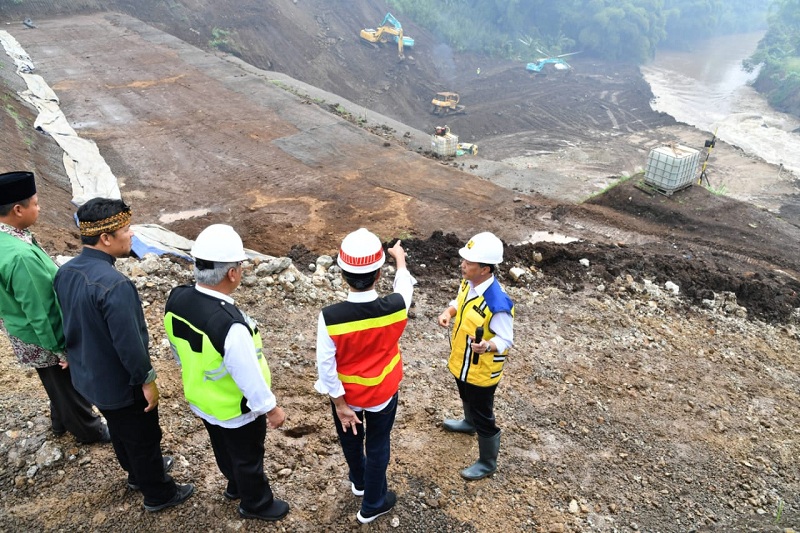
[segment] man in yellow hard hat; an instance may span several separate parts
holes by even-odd
[[[319,376],[314,389],[329,396],[336,430],[348,466],[352,493],[364,497],[356,519],[361,523],[366,524],[389,512],[396,503],[396,494],[387,488],[386,471],[390,455],[390,435],[396,414],[399,384],[403,375],[399,341],[407,322],[407,312],[411,304],[415,280],[406,268],[405,252],[399,241],[387,251],[396,261],[397,269],[394,280],[394,293],[380,298],[375,289],[386,256],[378,236],[362,228],[345,236],[339,251],[337,262],[350,289],[346,301],[323,308],[318,319],[317,346],[317,364]]]
[[[288,503],[274,496],[269,482],[264,472],[265,441],[267,426],[273,429],[283,426],[285,416],[271,389],[271,373],[263,353],[260,332],[255,322],[236,306],[231,296],[241,283],[246,256],[241,238],[230,225],[213,224],[200,233],[190,251],[195,260],[194,273],[196,284],[179,286],[172,290],[166,302],[164,324],[171,346],[181,365],[184,393],[192,411],[201,418],[208,432],[218,467],[228,481],[223,496],[230,500],[242,499],[237,511],[244,518],[276,521],[285,517],[289,510]]]
[[[496,472],[501,430],[496,425],[493,407],[496,388],[502,376],[504,364],[509,350],[513,344],[513,326],[514,304],[496,279],[494,272],[503,259],[503,243],[489,231],[475,235],[460,251],[462,280],[458,295],[438,317],[438,325],[451,328],[451,350],[448,367],[455,378],[464,411],[464,420],[446,419],[442,425],[446,431],[478,435],[479,457],[475,463],[461,471],[461,476],[468,480],[481,479]]]

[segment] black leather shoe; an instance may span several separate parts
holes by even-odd
[[[393,508],[396,503],[396,494],[392,491],[387,491],[384,503],[380,508],[370,513],[365,513],[360,510],[357,514],[357,518],[360,523],[366,524],[387,513]]]
[[[263,511],[256,513],[244,510],[240,504],[238,510],[241,517],[249,519],[258,519],[268,521],[278,521],[285,517],[289,511],[289,504],[286,502],[275,497],[269,507]]]
[[[97,441],[94,442],[101,443],[109,443],[111,442],[111,438],[109,430],[107,426],[103,424],[101,434]]]
[[[165,474],[169,472],[173,466],[174,462],[173,458],[170,456],[163,456],[162,458],[164,470]],[[133,479],[129,473],[127,484],[128,488],[132,490],[136,491],[140,490],[140,486]]]
[[[194,493],[194,486],[191,484],[178,484],[176,493],[171,499],[164,503],[155,505],[152,505],[145,503],[144,508],[150,512],[157,512],[167,508],[179,505],[188,499]]]

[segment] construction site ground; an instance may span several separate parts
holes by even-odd
[[[410,268],[419,281],[408,329],[401,345],[406,367],[389,471],[389,485],[399,493],[397,509],[369,527],[377,531],[783,531],[800,523],[799,417],[800,197],[795,176],[719,142],[710,157],[709,180],[719,194],[695,185],[669,196],[637,188],[649,149],[673,142],[701,148],[707,135],[650,110],[651,92],[635,67],[576,57],[569,76],[532,77],[519,64],[451,53],[410,23],[417,45],[399,62],[390,47],[374,48],[358,43],[357,26],[380,22],[386,7],[364,2],[248,2],[216,11],[212,2],[117,2],[118,12],[86,2],[29,2],[38,28],[23,29],[20,10],[0,14],[5,27],[27,50],[77,133],[98,143],[139,223],[158,223],[191,239],[209,223],[232,223],[252,250],[291,258],[302,272],[321,254],[333,254],[343,235],[364,225],[387,241],[401,237],[408,246]],[[46,397],[35,373],[18,368],[3,339],[0,384],[0,523],[8,530],[76,530],[339,531],[360,529],[326,400],[313,391],[315,327],[319,305],[336,297],[331,290],[314,299],[242,286],[236,298],[261,324],[279,400],[289,415],[286,429],[268,434],[266,467],[276,492],[293,506],[286,520],[274,526],[241,520],[228,500],[204,430],[182,397],[179,371],[166,346],[162,324],[165,273],[143,289],[160,389],[165,451],[179,458],[173,476],[197,483],[197,493],[186,505],[157,514],[145,513],[108,447],[84,446],[49,433]],[[442,432],[440,420],[460,413],[457,392],[445,364],[448,340],[434,319],[456,292],[458,247],[475,232],[495,231],[508,244],[501,279],[517,303],[514,346],[495,406],[503,436],[498,472],[490,479],[468,484],[457,473],[477,456],[476,439]],[[3,170],[23,168],[36,171],[42,212],[35,235],[52,254],[76,254],[80,248],[60,151],[53,140],[33,130],[35,115],[14,93],[25,89],[8,57],[1,57],[0,79],[5,85],[1,123]],[[439,160],[430,154],[430,132],[444,121],[428,113],[433,93],[457,89],[468,112],[445,118],[452,131],[479,145],[479,156]],[[203,49],[214,26],[233,30],[240,57]],[[20,451],[47,442],[64,450],[63,460],[44,467]],[[513,266],[527,271],[516,282],[508,271]],[[634,177],[606,191],[623,173]],[[677,296],[664,286],[668,281],[680,287]]]

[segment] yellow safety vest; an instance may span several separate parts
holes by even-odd
[[[483,294],[468,300],[470,285],[463,279],[457,298],[456,314],[453,320],[454,325],[451,334],[451,351],[448,363],[449,370],[457,379],[476,386],[487,387],[494,385],[500,381],[508,350],[501,353],[489,352],[482,354],[474,354],[470,346],[478,327],[484,327],[483,339],[488,341],[497,335],[489,328],[493,314],[500,312],[508,312],[514,317],[514,304],[496,279]]]

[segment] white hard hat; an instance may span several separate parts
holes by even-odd
[[[466,245],[459,250],[459,255],[468,261],[479,263],[495,265],[500,264],[503,260],[503,245],[500,239],[490,232],[483,232],[476,235],[470,239]]]
[[[355,274],[368,273],[378,269],[385,263],[385,256],[381,242],[377,236],[364,228],[360,229],[349,234],[343,239],[337,259],[337,263],[344,271]]]
[[[197,259],[222,263],[229,263],[243,261],[247,259],[241,238],[231,226],[222,224],[214,224],[206,228],[199,234],[192,247],[190,252],[193,257]]]

